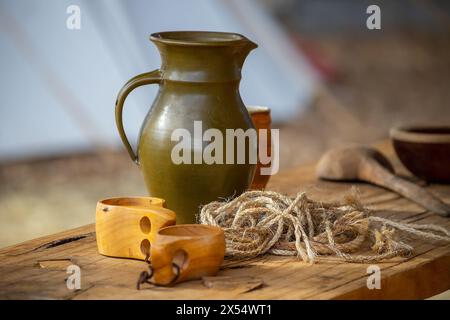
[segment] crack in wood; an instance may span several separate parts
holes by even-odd
[[[95,232],[89,232],[89,233],[58,239],[45,243],[34,248],[33,249],[22,252],[15,254],[10,254],[7,256],[18,256],[32,252],[35,252],[53,248],[70,243],[84,239],[92,236],[95,235]]]
[[[62,269],[66,270],[68,265],[72,264],[73,265],[79,265],[79,264],[76,259],[72,257],[67,257],[69,258],[63,258],[47,259],[37,260],[34,266],[39,268],[42,269],[53,269],[57,268],[58,269]]]

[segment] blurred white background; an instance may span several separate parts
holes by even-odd
[[[123,84],[133,76],[158,68],[160,64],[159,54],[153,44],[148,40],[150,33],[173,30],[209,30],[241,33],[259,44],[259,48],[251,53],[244,66],[241,94],[245,103],[251,105],[265,105],[271,107],[274,121],[282,121],[302,112],[311,101],[317,82],[315,72],[301,55],[280,25],[262,5],[261,1],[249,0],[199,0],[194,2],[179,0],[130,0],[50,0],[46,1],[28,0],[0,0],[0,93],[2,100],[0,107],[0,161],[61,154],[87,150],[100,146],[116,148],[121,147],[115,127],[114,116],[114,105],[117,93]],[[136,141],[140,126],[155,96],[156,85],[137,89],[130,95],[125,110],[125,125],[131,141]],[[71,30],[66,27],[66,21],[70,15],[65,11],[71,4],[80,7],[81,30]]]

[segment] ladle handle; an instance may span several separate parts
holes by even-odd
[[[143,85],[154,84],[159,84],[161,81],[161,75],[160,70],[155,70],[150,72],[141,74],[134,77],[127,82],[121,89],[118,95],[116,102],[115,111],[116,125],[123,143],[127,150],[132,160],[137,164],[139,163],[138,155],[134,152],[132,147],[128,139],[124,130],[122,118],[122,113],[125,100],[130,92],[136,88]]]
[[[360,173],[361,178],[367,181],[394,191],[420,205],[426,209],[442,216],[447,217],[450,215],[450,206],[445,203],[423,188],[415,184],[397,176],[382,166],[376,161],[372,159],[366,159],[363,164]]]

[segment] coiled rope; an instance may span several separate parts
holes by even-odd
[[[202,207],[199,218],[201,223],[220,227],[224,230],[227,250],[227,256],[237,258],[250,258],[267,253],[278,255],[296,255],[306,262],[313,263],[318,256],[335,256],[347,262],[370,263],[397,256],[406,256],[412,253],[414,247],[395,239],[396,230],[410,234],[423,239],[450,242],[450,232],[441,226],[403,223],[371,215],[370,211],[361,204],[355,190],[346,196],[343,203],[328,203],[310,200],[303,191],[292,198],[272,191],[248,191],[230,201],[212,202]],[[370,246],[375,253],[370,255],[360,255],[352,254],[364,248],[363,244],[372,237],[372,242]]]

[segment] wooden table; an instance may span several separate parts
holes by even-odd
[[[381,290],[367,288],[368,265],[344,263],[328,260],[310,266],[294,257],[284,257],[267,255],[238,265],[226,260],[220,274],[233,277],[250,276],[263,280],[264,286],[251,290],[244,284],[232,289],[214,289],[205,287],[201,280],[183,283],[171,288],[145,286],[139,291],[135,289],[137,277],[146,268],[143,261],[110,258],[99,255],[96,248],[94,225],[86,226],[40,238],[0,250],[0,298],[51,299],[389,299],[393,298],[408,299],[423,299],[450,289],[450,245],[412,240],[415,250],[414,255],[408,259],[397,258],[377,264],[381,270]],[[450,228],[450,220],[429,212],[387,190],[365,184],[356,184],[360,190],[363,203],[376,211],[377,215],[402,221],[418,223],[433,223]],[[339,200],[355,184],[317,181],[314,176],[314,164],[285,171],[272,178],[267,189],[292,194],[304,189],[312,199]],[[75,264],[81,267],[81,290],[69,290],[66,285],[67,266]],[[446,201],[450,201],[450,185],[433,185],[428,188]],[[392,150],[384,145],[383,150],[392,156]],[[393,159],[395,165],[399,166],[398,161]]]

